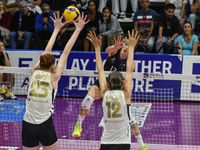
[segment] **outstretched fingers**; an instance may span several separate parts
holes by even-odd
[[[132,29],[132,39],[134,36],[134,29]]]
[[[128,43],[128,40],[126,36],[125,39],[126,43]]]
[[[64,13],[63,13],[60,18],[61,21],[63,19]]]
[[[131,37],[130,32],[128,29],[128,37],[130,38]]]
[[[86,37],[92,38],[93,36],[93,34],[90,30],[88,34],[87,33],[88,36]]]
[[[54,15],[54,18],[51,15],[50,18],[52,19],[53,22],[56,20],[57,17],[56,17],[56,14],[55,13],[52,14]],[[55,18],[55,19],[54,19]]]

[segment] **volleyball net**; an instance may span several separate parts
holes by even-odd
[[[200,107],[199,103],[200,99],[200,75],[167,74],[145,73],[133,73],[133,85],[131,107],[131,111],[139,126],[145,144],[149,146],[149,150],[196,150],[200,149]],[[93,102],[89,113],[83,122],[82,126],[83,130],[79,138],[72,137],[75,125],[77,121],[82,101],[89,89],[98,78],[98,73],[95,71],[80,71],[64,70],[61,78],[59,82],[58,90],[56,98],[54,102],[54,112],[52,115],[58,139],[59,139],[59,145],[61,150],[98,150],[100,147],[100,142],[104,124],[102,108],[102,100],[97,100]],[[24,116],[26,105],[26,98],[28,83],[31,71],[31,69],[27,69],[11,67],[0,67],[0,73],[14,74],[14,84],[12,89],[8,88],[10,90],[17,96],[18,100],[13,100],[6,98],[2,101],[0,101],[0,150],[22,150],[22,142],[21,137],[23,114]],[[132,139],[131,150],[138,150],[139,146],[134,136],[132,134]],[[2,81],[0,85],[9,83]],[[109,72],[105,72],[106,76],[110,73]]]

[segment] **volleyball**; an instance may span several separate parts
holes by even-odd
[[[5,99],[10,97],[10,91],[8,89],[4,88],[0,90],[1,97]]]
[[[78,10],[79,9],[73,6],[70,6],[68,7],[64,10],[64,17],[66,21],[72,23],[73,19],[76,23],[79,19],[79,15],[80,11]]]

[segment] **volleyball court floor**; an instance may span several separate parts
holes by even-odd
[[[171,102],[167,101],[163,102],[153,101],[133,101],[133,103],[142,103],[140,104],[148,103],[152,104],[145,121],[143,127],[140,128],[143,139],[145,144],[149,145],[149,150],[200,150],[200,107],[199,103],[190,102]],[[55,110],[53,117],[54,123],[59,141],[60,149],[63,150],[98,150],[100,146],[100,139],[102,134],[103,128],[99,124],[101,121],[103,115],[101,105],[102,100],[95,101],[92,106],[89,114],[85,119],[82,126],[83,127],[83,131],[80,138],[73,138],[72,134],[79,112],[82,98],[65,98],[57,97],[54,102]],[[5,100],[0,103],[0,150],[21,150],[22,148],[21,137],[22,121],[25,110],[25,97],[18,97],[18,100],[15,101],[11,100]],[[139,148],[137,142],[132,135],[132,141],[131,150],[138,150]]]

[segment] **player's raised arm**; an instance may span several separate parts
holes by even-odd
[[[47,53],[51,53],[51,51],[55,42],[57,35],[60,31],[63,26],[67,23],[69,22],[62,23],[63,15],[59,18],[59,14],[55,14],[54,12],[54,17],[53,19],[50,15],[50,17],[54,23],[54,30],[50,39],[47,45],[43,54]]]
[[[128,33],[129,38],[128,40],[126,36],[126,39],[125,37],[126,43],[128,46],[128,56],[126,64],[126,72],[125,79],[124,83],[126,83],[124,87],[125,91],[129,93],[129,94],[133,93],[131,92],[132,88],[132,72],[133,72],[135,68],[135,64],[133,56],[134,56],[134,49],[138,41],[140,36],[138,36],[138,32],[136,31],[135,35],[134,32],[134,30],[132,30],[132,34],[131,35],[129,30]]]
[[[117,41],[114,36],[114,38],[115,44],[106,48],[105,52],[109,53],[111,55],[115,53],[120,49],[123,47],[122,44],[124,40],[124,37],[123,40],[121,36],[118,36]]]
[[[48,43],[45,49],[45,50],[42,55],[46,53],[51,53],[52,48],[55,42],[57,35],[62,27],[68,22],[62,23],[63,14],[59,19],[59,14],[55,15],[55,12],[54,14],[54,18],[53,18],[50,16],[52,20],[54,23],[54,30]],[[33,68],[31,74],[32,75],[35,70],[35,69],[39,67],[40,60],[38,60],[38,61],[34,67]]]
[[[92,34],[91,30],[88,34],[87,39],[91,41],[91,42],[95,48],[96,61],[97,71],[98,69],[99,81],[100,86],[101,94],[104,94],[107,89],[108,91],[107,82],[105,77],[104,68],[103,70],[103,65],[101,55],[101,48],[100,50],[101,44],[101,39],[102,37],[97,38],[96,34],[94,31]]]
[[[73,21],[74,25],[75,25],[76,29],[71,37],[67,43],[61,56],[58,63],[55,71],[56,71],[57,76],[58,78],[61,74],[67,61],[68,56],[74,44],[82,29],[84,28],[85,24],[86,24],[90,21],[88,19],[86,22],[87,16],[86,14],[85,18],[83,12],[81,16],[80,14],[80,18],[78,22],[79,23],[77,23]]]

